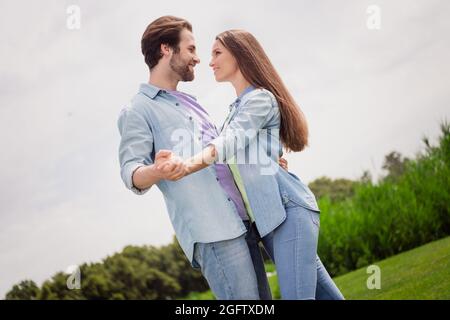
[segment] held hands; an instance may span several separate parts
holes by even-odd
[[[162,179],[173,181],[176,181],[182,178],[188,173],[187,168],[185,164],[181,158],[173,154],[173,152],[169,150],[160,150],[155,156],[155,169],[159,177]]]
[[[173,154],[173,152],[169,150],[160,150],[155,156],[155,166],[156,174],[162,179],[173,181],[176,181],[180,179],[189,174],[189,169],[187,164],[179,157]],[[278,161],[279,164],[284,170],[288,171],[288,161],[284,158],[280,157]]]

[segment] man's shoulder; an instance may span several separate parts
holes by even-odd
[[[119,122],[125,119],[138,118],[142,119],[147,120],[148,114],[148,109],[152,107],[155,103],[155,101],[147,97],[140,92],[138,92],[120,109],[118,119],[119,117]]]
[[[129,102],[124,105],[120,111],[120,116],[131,113],[144,114],[143,109],[147,103],[147,102],[142,99],[139,95],[140,94],[136,94]]]

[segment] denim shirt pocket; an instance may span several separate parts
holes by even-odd
[[[318,213],[320,213],[320,210],[317,203],[314,195],[308,188],[305,193],[301,196],[289,194],[288,192],[282,192],[281,196],[283,205],[286,209],[291,207],[300,206]]]

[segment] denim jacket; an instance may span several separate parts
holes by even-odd
[[[282,154],[281,144],[279,139],[280,115],[278,104],[273,94],[265,89],[253,89],[246,93],[232,104],[230,113],[222,128],[221,135],[210,143],[215,145],[218,155],[218,161],[222,162],[233,161],[237,164],[255,220],[259,233],[263,237],[272,231],[283,222],[286,216],[285,206],[289,201],[314,211],[320,212],[314,195],[308,187],[295,175],[279,167],[278,159]],[[256,155],[257,161],[252,162],[247,160]],[[242,159],[247,161],[242,163]]]

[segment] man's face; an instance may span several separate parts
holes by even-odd
[[[198,57],[196,53],[195,41],[192,32],[184,28],[180,34],[179,52],[173,54],[171,58],[169,63],[172,70],[180,77],[180,81],[192,81],[194,78],[194,68],[196,64],[200,63],[200,59]]]

